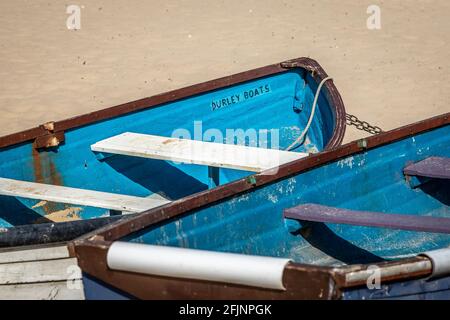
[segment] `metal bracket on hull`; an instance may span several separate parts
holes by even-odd
[[[47,131],[47,134],[37,137],[34,142],[33,145],[35,149],[50,148],[56,147],[58,146],[65,141],[65,136],[64,131],[61,131],[55,132],[55,126],[54,122],[49,122],[42,125],[40,127]]]
[[[296,60],[291,60],[293,61],[287,61],[280,63],[280,65],[282,68],[289,69],[298,68],[302,68],[310,72],[313,76],[316,74],[317,70],[314,66],[301,63],[300,62]]]

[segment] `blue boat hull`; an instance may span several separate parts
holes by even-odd
[[[279,148],[284,149],[297,138],[307,123],[318,80],[326,75],[317,63],[309,59],[297,59],[292,67],[282,67],[278,64],[141,100],[54,124],[43,136],[32,137],[43,128],[38,128],[9,137],[0,138],[0,177],[56,185],[142,197],[148,197],[158,193],[171,201],[208,189],[208,167],[116,155],[100,161],[89,147],[96,142],[126,132],[171,136],[181,129],[188,133],[191,139],[209,140],[220,143],[226,142],[226,131],[230,129],[254,130],[258,132],[269,132],[273,129],[279,130]],[[46,202],[0,195],[0,227],[13,232],[12,227],[40,223],[47,223],[109,217],[109,210],[61,203]],[[339,145],[343,138],[345,122],[342,101],[333,84],[329,81],[321,92],[315,116],[305,141],[295,152],[316,152]],[[251,174],[252,172],[224,169],[220,171],[221,184],[236,180]],[[62,140],[61,135],[64,139],[56,147],[40,148],[47,138]],[[269,147],[275,142],[269,133],[266,141]],[[53,241],[69,239],[53,237]],[[221,141],[218,136],[217,132],[224,134]],[[248,145],[254,141],[244,141]],[[309,69],[315,72],[313,77]]]
[[[299,263],[326,265],[337,265],[359,263],[368,263],[411,256],[421,252],[450,246],[450,235],[338,224],[319,224],[307,226],[303,229],[292,230],[283,216],[283,210],[307,203],[314,203],[347,209],[441,217],[450,217],[450,185],[448,180],[435,179],[416,189],[411,188],[402,172],[404,167],[410,163],[419,161],[431,156],[450,157],[450,125],[427,132],[371,150],[340,159],[331,163],[277,182],[193,212],[181,218],[155,226],[129,236],[126,240],[141,243],[258,255],[290,258]]]
[[[298,284],[294,279],[286,280],[287,292],[275,292],[254,289],[254,298],[322,298],[361,299],[377,298],[422,299],[450,299],[448,274],[428,281],[433,268],[427,258],[417,256],[421,253],[450,247],[450,235],[446,233],[427,232],[331,223],[316,223],[300,222],[293,224],[283,216],[284,210],[303,204],[312,203],[337,208],[393,214],[446,218],[450,218],[450,179],[434,178],[414,182],[403,173],[406,167],[432,157],[450,158],[450,131],[449,114],[444,115],[355,142],[283,166],[274,177],[264,173],[226,185],[220,188],[189,197],[181,202],[148,212],[94,233],[103,240],[98,242],[94,239],[81,239],[73,244],[75,253],[83,259],[97,257],[101,261],[114,241],[252,255],[291,259],[302,281],[312,289],[310,293],[291,288]],[[94,279],[99,279],[121,290],[142,298],[161,298],[161,293],[139,289],[131,282],[152,284],[161,288],[167,288],[164,297],[187,297],[173,284],[189,285],[199,297],[208,298],[230,297],[237,293],[246,298],[248,293],[230,284],[222,286],[213,282],[202,284],[174,279],[162,279],[149,275],[134,275],[130,273],[106,270],[95,261],[82,263],[81,268]],[[395,276],[390,276],[383,281],[381,289],[368,290],[365,281],[347,280],[346,275],[363,272],[372,265],[396,271]],[[320,294],[313,293],[317,286],[324,291]]]

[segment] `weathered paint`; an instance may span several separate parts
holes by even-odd
[[[34,222],[37,223],[42,223],[47,221],[45,220],[50,220],[54,222],[61,222],[72,221],[81,220],[79,212],[83,209],[79,207],[70,207],[60,211],[56,211],[49,214],[47,214],[44,218],[46,219],[38,219]]]
[[[212,282],[198,283],[173,279],[166,279],[129,273],[118,273],[105,268],[105,255],[112,241],[119,239],[146,243],[194,248],[204,248],[210,246],[212,250],[278,256],[289,257],[301,263],[310,258],[310,265],[296,265],[294,269],[312,272],[308,276],[316,281],[311,290],[321,289],[321,294],[293,290],[292,294],[299,298],[327,298],[340,297],[341,290],[365,284],[359,277],[365,274],[365,269],[375,265],[380,267],[383,281],[392,282],[396,285],[410,279],[429,276],[431,272],[431,262],[425,257],[404,258],[431,248],[448,247],[448,234],[439,239],[428,233],[357,228],[353,230],[345,225],[341,230],[334,225],[319,224],[303,226],[292,233],[282,221],[282,211],[294,199],[298,204],[312,202],[358,210],[373,210],[389,213],[393,212],[436,216],[448,214],[449,192],[448,181],[434,180],[417,189],[411,189],[403,174],[404,167],[410,163],[419,161],[432,155],[449,157],[449,113],[403,127],[366,139],[364,143],[354,142],[331,151],[321,153],[282,167],[275,176],[267,176],[268,172],[246,178],[212,190],[188,197],[184,200],[118,222],[83,237],[70,246],[71,252],[75,253],[82,269],[97,278],[142,298],[186,297],[186,287],[192,293],[201,293],[201,297],[221,299],[232,293],[236,299],[241,289],[225,284],[219,285]],[[277,197],[288,203],[279,206],[271,204],[267,195],[289,190],[290,195]],[[287,285],[304,284],[297,275],[283,282]],[[251,297],[266,298],[271,294],[253,289]],[[143,283],[161,288],[163,293],[142,289]],[[299,243],[297,256],[291,252],[287,254],[281,249],[290,248]],[[327,283],[319,283],[321,277],[331,272],[333,280]],[[390,231],[392,237],[384,238],[379,236],[378,231]],[[349,158],[360,166],[349,168],[341,163],[350,163]],[[352,264],[330,269],[316,265],[335,265]],[[424,241],[423,235],[433,237],[428,241]],[[443,290],[438,296],[449,295]],[[364,245],[379,245],[369,249]],[[353,280],[347,279],[346,275],[353,275]],[[383,261],[391,258],[399,258],[392,261]]]
[[[64,142],[53,148],[36,149],[32,142],[5,147],[0,151],[0,177],[87,189],[91,190],[145,197],[158,193],[172,200],[207,189],[209,184],[207,166],[181,164],[149,159],[140,159],[124,156],[115,156],[99,161],[90,149],[91,145],[106,138],[126,132],[170,136],[175,129],[185,129],[194,137],[194,121],[202,121],[203,133],[210,129],[243,129],[268,130],[280,128],[280,147],[285,148],[296,138],[300,129],[304,127],[308,119],[318,79],[301,67],[255,76],[248,82],[233,82],[231,78],[215,89],[167,102],[148,108],[140,105],[136,112],[121,113],[119,118],[107,116],[102,120],[96,120],[97,113],[92,114],[92,123],[85,123],[85,117],[73,119],[73,123],[83,123],[83,127],[71,127],[68,122],[54,123],[52,127],[40,128],[47,134],[70,126],[64,133]],[[294,151],[299,152],[324,149],[332,141],[336,142],[337,113],[330,97],[340,99],[333,85],[328,84],[321,93],[313,123],[308,133],[308,143]],[[49,202],[36,207],[39,201],[21,198],[10,198],[1,196],[0,201],[0,227],[8,227],[35,222],[38,218],[57,212],[64,212],[74,206]],[[219,96],[233,96],[266,85],[270,85],[270,92],[212,111],[211,102]],[[222,169],[218,180],[223,184],[247,176],[250,172],[227,169]],[[107,210],[82,206],[78,213],[81,220],[109,215]],[[301,107],[302,112],[295,111]]]
[[[444,217],[450,214],[448,205],[450,200],[448,180],[432,180],[421,188],[411,189],[402,173],[406,163],[419,161],[431,155],[449,157],[450,125],[435,130],[416,135],[414,141],[409,138],[370,150],[361,152],[281,181],[276,182],[236,197],[193,211],[186,215],[130,235],[127,239],[135,242],[231,252],[290,258],[299,263],[330,265],[339,265],[351,263],[369,263],[413,255],[425,251],[450,246],[450,235],[335,224],[303,223],[297,232],[289,232],[283,218],[284,209],[307,203],[315,203],[341,208],[391,213]],[[425,145],[428,152],[424,153]]]
[[[19,248],[5,250],[0,250],[0,299],[31,299],[35,300],[48,299],[52,300],[57,299],[84,299],[83,287],[81,279],[81,272],[76,264],[76,260],[69,257],[67,247],[59,245],[47,247]]]
[[[40,183],[45,183],[55,185],[63,185],[61,177],[56,168],[48,152],[40,152],[36,149],[32,147],[32,157],[34,172],[34,181]],[[48,202],[41,206],[40,206],[45,213],[47,215],[57,211],[61,211],[64,210],[64,204],[51,202]]]

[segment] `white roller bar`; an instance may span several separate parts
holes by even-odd
[[[123,242],[114,242],[108,250],[107,259],[108,267],[113,270],[127,271],[145,274],[181,278],[204,280],[281,290],[285,290],[282,279],[285,267],[290,259],[246,255],[180,248]]]

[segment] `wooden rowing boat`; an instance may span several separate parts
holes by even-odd
[[[299,136],[310,119],[313,100],[319,84],[327,75],[315,61],[307,58],[300,58],[211,81],[62,121],[51,123],[23,132],[0,138],[0,229],[0,246],[29,245],[65,241],[117,219],[117,215],[144,211],[218,185],[222,185],[249,175],[307,155],[338,146],[343,139],[345,124],[345,113],[342,101],[332,81],[325,82],[318,96],[317,108],[305,137],[294,150],[284,151]]]
[[[23,246],[32,246],[39,251],[46,245],[54,246],[121,219],[126,215],[131,215],[168,204],[195,193],[214,188],[264,170],[340,145],[345,131],[345,110],[337,89],[317,62],[308,58],[299,58],[210,81],[61,121],[47,123],[42,126],[0,138],[0,247],[6,247],[8,252],[0,252],[0,259]],[[44,270],[33,284],[40,283],[34,291],[40,299],[43,292],[49,292],[65,277],[51,278],[46,272],[56,272],[45,267],[51,264],[52,254],[47,258],[40,257],[32,262],[35,268]],[[6,278],[0,284],[0,292],[12,292],[3,286],[16,284],[28,290],[24,279],[16,283],[8,278],[10,266],[27,268],[31,261],[18,261],[0,264]],[[34,255],[32,248],[27,247],[27,255]],[[55,266],[62,263],[65,258],[55,260]],[[286,149],[295,142],[295,149]],[[59,270],[64,275],[68,270]]]
[[[199,193],[112,224],[73,242],[70,247],[84,274],[85,291],[87,298],[113,297],[120,298],[134,297],[144,299],[311,299],[450,299],[450,293],[450,143],[450,113],[436,117],[357,141],[282,165],[273,175],[270,170]]]

